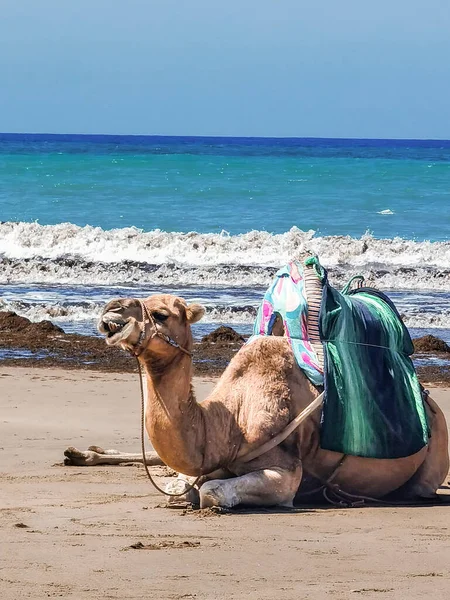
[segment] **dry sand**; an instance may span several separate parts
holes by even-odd
[[[64,449],[71,444],[83,450],[93,443],[126,451],[139,451],[139,401],[137,376],[43,369],[0,368],[1,435],[0,440],[0,600],[58,597],[78,599],[287,599],[409,599],[441,599],[450,593],[450,506],[385,507],[349,509],[307,508],[290,513],[265,511],[215,515],[164,508],[165,500],[150,487],[141,466],[77,468],[61,466]],[[450,390],[438,389],[433,394],[450,419]],[[196,380],[199,399],[207,393],[212,381]],[[129,548],[140,542],[145,548]],[[441,493],[450,493],[445,485]]]

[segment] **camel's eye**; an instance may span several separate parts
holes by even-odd
[[[167,320],[168,316],[168,315],[163,313],[157,312],[153,312],[152,315],[156,321],[163,322]]]

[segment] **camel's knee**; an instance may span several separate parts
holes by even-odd
[[[235,491],[234,486],[230,485],[229,486],[230,480],[212,480],[210,481],[206,481],[200,488],[200,508],[206,508],[214,506],[218,506],[226,508],[231,508],[240,503],[239,498]]]
[[[301,478],[301,467],[292,472],[276,468],[257,471],[227,480],[214,480],[204,483],[200,489],[200,507],[218,506],[230,508],[240,504],[258,506],[292,506]]]
[[[165,493],[174,495],[169,498],[169,504],[176,504],[182,502],[187,502],[196,505],[200,504],[198,489],[192,484],[195,482],[195,478],[190,478],[180,473],[177,478],[169,482],[165,487]]]

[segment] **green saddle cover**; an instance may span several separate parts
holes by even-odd
[[[420,387],[411,358],[413,351],[412,340],[393,303],[381,292],[368,288],[364,288],[342,293],[330,286],[323,271],[324,284],[319,323],[320,334],[324,349],[324,382],[325,392],[321,431],[321,447],[347,454],[375,458],[396,458],[408,456],[417,452],[428,443],[428,425]]]

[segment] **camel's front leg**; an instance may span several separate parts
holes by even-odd
[[[300,484],[302,476],[302,467],[300,466],[291,471],[279,468],[269,468],[247,474],[227,480],[216,480],[208,481],[200,487],[200,508],[215,506],[230,508],[241,504],[255,506],[281,506],[292,507],[294,498]]]
[[[90,446],[87,451],[81,451],[73,447],[67,448],[64,452],[66,465],[82,466],[111,465],[116,465],[126,463],[143,463],[143,459],[142,454],[121,453],[115,450],[104,450],[97,446]],[[150,466],[160,466],[165,464],[155,452],[146,452],[146,464]]]
[[[209,474],[201,477],[198,481],[196,477],[186,475],[179,473],[177,478],[171,481],[166,485],[165,490],[168,494],[177,494],[169,498],[168,502],[175,505],[181,503],[187,502],[196,505],[200,504],[199,488],[207,481],[214,479],[226,479],[234,476],[226,469],[219,469]],[[195,486],[191,487],[196,481],[197,482]]]

